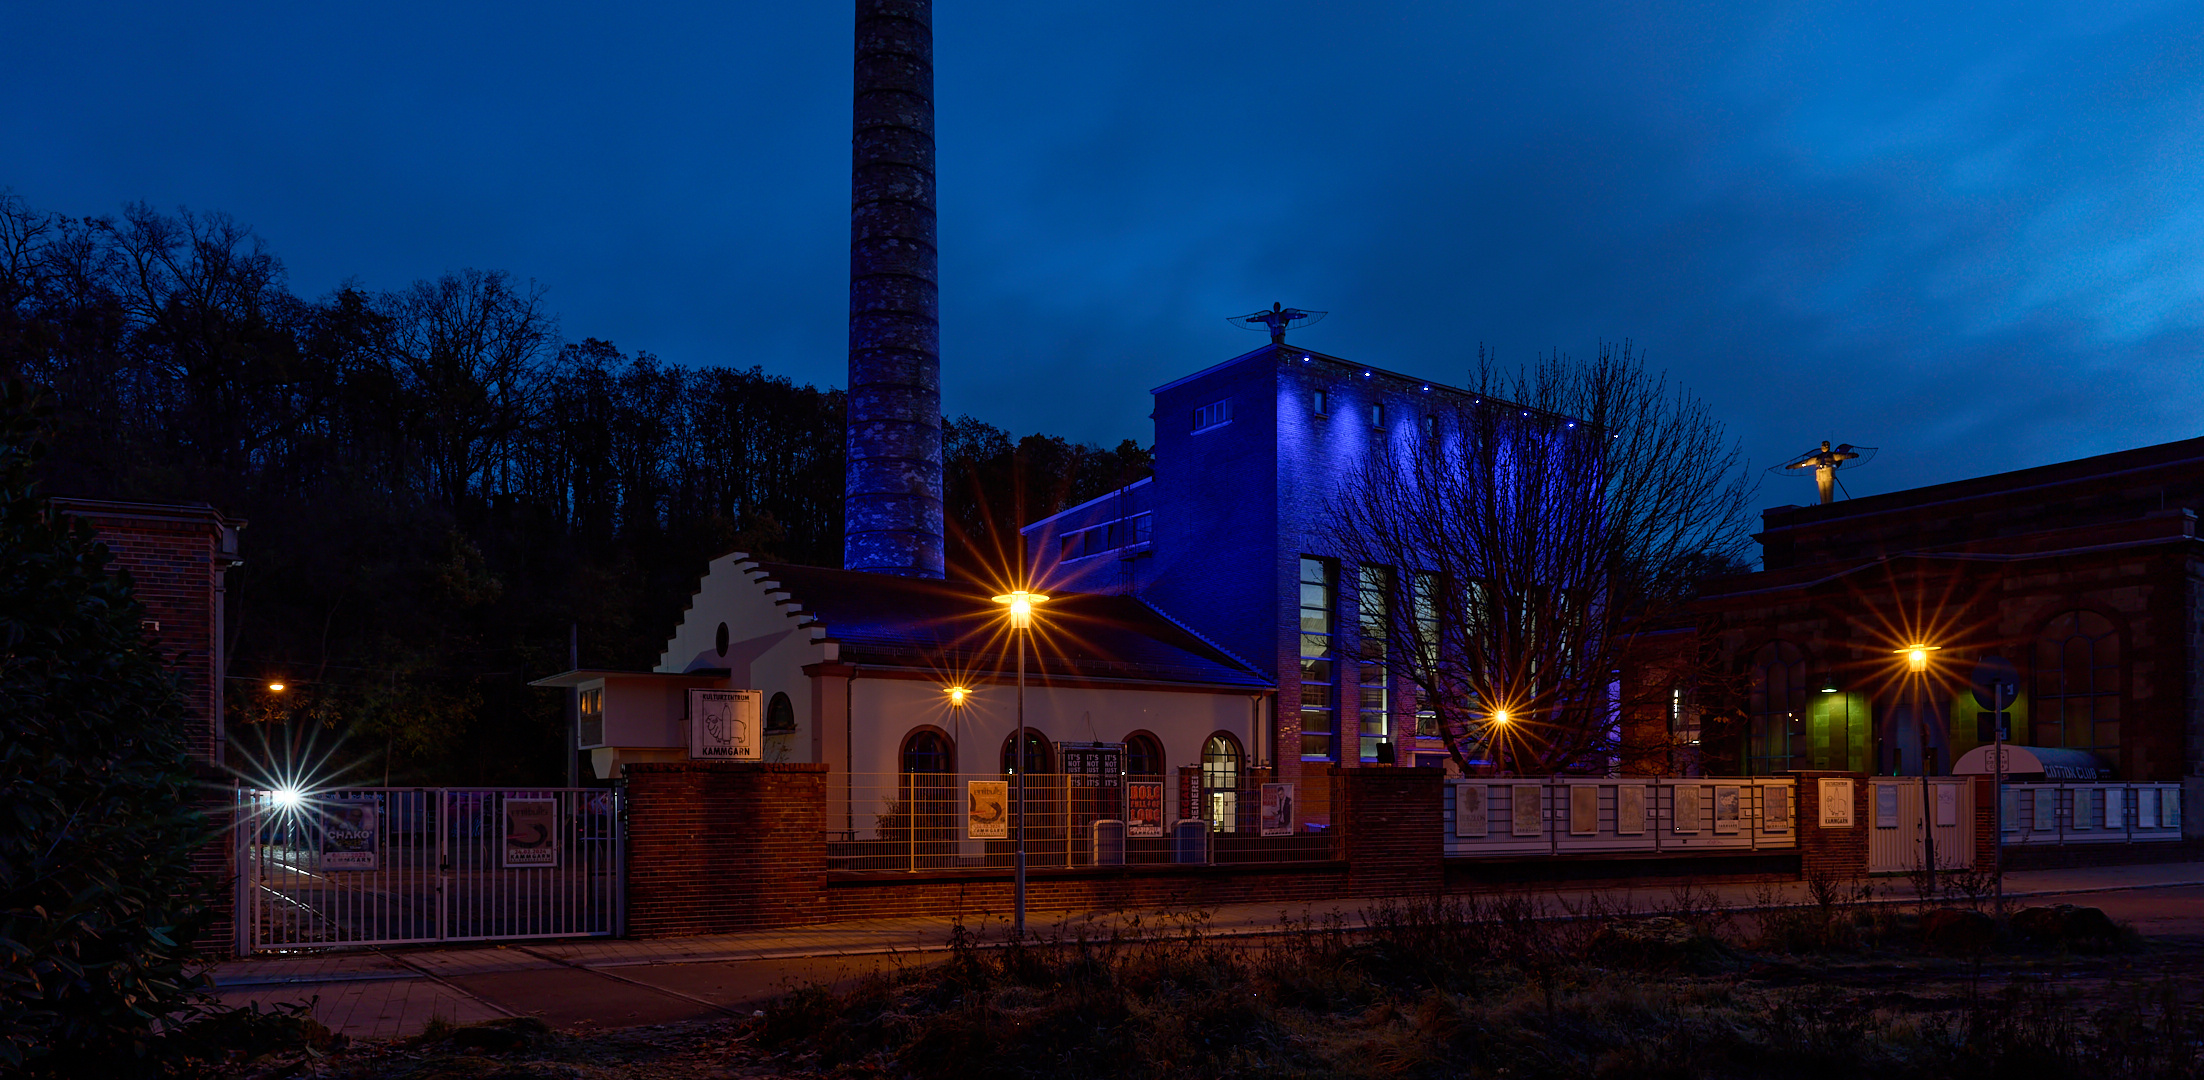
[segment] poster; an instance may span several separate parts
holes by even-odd
[[[1790,788],[1777,786],[1764,786],[1760,788],[1763,806],[1762,830],[1768,832],[1789,832],[1790,806]]]
[[[2127,826],[2127,818],[2125,810],[2124,789],[2111,788],[2104,791],[2105,805],[2105,820],[2107,829],[2124,830]],[[2005,828],[2009,830],[2015,826],[2008,806],[2005,821]],[[2007,791],[2008,798],[2014,793]]]
[[[760,690],[713,690],[691,689],[689,693],[690,737],[690,755],[693,760],[760,760]]]
[[[1952,827],[1958,825],[1958,799],[1959,789],[1953,784],[1935,784],[1933,789],[1935,805],[1936,823],[1937,827]]]
[[[1674,832],[1680,834],[1698,833],[1701,827],[1700,787],[1696,785],[1677,785],[1672,788],[1672,827]]]
[[[1726,785],[1714,787],[1714,832],[1718,834],[1733,834],[1740,831],[1740,787]]]
[[[968,781],[968,839],[1008,839],[1010,834],[1009,782],[1000,780]]]
[[[555,867],[557,863],[557,832],[558,814],[556,800],[551,798],[508,798],[503,801],[504,834],[502,866],[507,867]]]
[[[2055,831],[2057,827],[2057,808],[2058,794],[2056,789],[2044,788],[2037,788],[2032,791],[2033,801],[2032,808],[2033,812],[2032,827],[2034,831]]]
[[[2159,820],[2160,793],[2158,789],[2146,787],[2138,789],[2138,828],[2157,828]]]
[[[1820,779],[1819,784],[1819,825],[1824,828],[1852,828],[1854,803],[1853,781],[1849,779]]]
[[[1511,788],[1512,834],[1516,836],[1540,836],[1544,831],[1542,796],[1542,787],[1538,785],[1516,785]]]
[[[1159,781],[1133,781],[1126,784],[1126,813],[1127,835],[1131,837],[1160,837],[1164,835],[1163,807],[1164,799],[1164,784]]]
[[[1074,788],[1091,788],[1114,789],[1120,785],[1123,771],[1125,749],[1123,743],[1079,743],[1066,742],[1058,744],[1067,786]]]
[[[1459,784],[1454,787],[1455,797],[1454,833],[1457,838],[1484,838],[1488,835],[1487,792],[1483,785],[1473,784]]]
[[[1619,835],[1642,835],[1646,832],[1648,823],[1646,789],[1643,785],[1633,784],[1618,786],[1617,793],[1616,830]]]
[[[1875,828],[1896,828],[1898,824],[1898,787],[1894,784],[1878,784],[1874,786],[1875,800]]]
[[[1262,785],[1261,822],[1261,836],[1291,835],[1294,831],[1293,785],[1289,783],[1266,783]]]
[[[1569,787],[1570,835],[1592,835],[1598,833],[1599,815],[1599,787],[1592,785],[1574,785]]]
[[[329,804],[322,808],[321,867],[324,871],[339,870],[376,870],[378,866],[378,835],[380,820],[380,795],[371,800],[348,801]]]

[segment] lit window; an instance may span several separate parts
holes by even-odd
[[[1194,410],[1191,428],[1196,432],[1223,424],[1232,418],[1230,399],[1224,399],[1208,404]]]
[[[1211,737],[1204,745],[1201,767],[1201,785],[1206,819],[1217,832],[1237,832],[1237,796],[1240,783],[1240,747],[1228,736],[1221,733]]]
[[[583,689],[579,694],[579,744],[584,747],[594,747],[603,745],[603,704],[604,692],[602,688]]]
[[[1358,570],[1357,603],[1360,640],[1358,680],[1360,741],[1359,755],[1362,761],[1379,761],[1379,743],[1390,741],[1390,704],[1386,651],[1391,625],[1390,618],[1393,575],[1389,567],[1364,565]]]
[[[1338,718],[1333,623],[1333,612],[1337,594],[1335,569],[1328,559],[1301,557],[1299,586],[1301,658],[1300,755],[1305,759],[1332,759]]]

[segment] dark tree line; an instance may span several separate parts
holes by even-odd
[[[708,559],[733,549],[817,566],[840,564],[845,396],[751,369],[680,366],[597,339],[565,342],[540,286],[497,271],[464,270],[383,292],[352,282],[316,300],[290,293],[281,261],[248,229],[225,215],[130,206],[117,218],[73,218],[39,211],[0,191],[0,374],[47,390],[56,409],[40,479],[47,494],[210,504],[248,521],[244,565],[230,573],[232,742],[279,732],[278,744],[332,747],[362,781],[543,781],[563,774],[563,698],[524,682],[567,667],[570,627],[586,666],[650,667]],[[1016,563],[1015,525],[1147,475],[1148,453],[1131,441],[1109,450],[1036,434],[1021,439],[967,416],[946,424],[951,573],[990,578]]]

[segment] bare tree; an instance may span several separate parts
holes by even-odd
[[[1478,758],[1520,775],[1560,771],[1647,750],[1627,744],[1622,717],[1663,715],[1670,686],[1692,682],[1701,665],[1684,627],[1686,606],[1707,567],[1733,564],[1749,543],[1746,510],[1752,491],[1739,449],[1701,402],[1647,369],[1628,345],[1603,346],[1589,363],[1554,354],[1518,371],[1506,372],[1481,351],[1469,400],[1413,447],[1366,459],[1335,500],[1331,544],[1340,557],[1370,567],[1393,568],[1404,602],[1384,605],[1398,616],[1364,630],[1363,662],[1413,690],[1421,727],[1435,727],[1466,772]],[[1383,587],[1383,573],[1364,576],[1364,588]]]

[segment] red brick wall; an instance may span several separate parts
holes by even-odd
[[[1443,890],[1442,770],[1413,768],[1333,768],[1331,778],[1333,808],[1332,829],[1339,835],[1340,851],[1348,866],[1348,896],[1367,897],[1435,894]]]
[[[1800,847],[1801,878],[1821,873],[1841,882],[1865,877],[1868,868],[1869,792],[1868,773],[1801,772],[1787,774],[1797,779],[1797,824]],[[1821,779],[1848,779],[1852,781],[1852,808],[1849,827],[1821,827]]]
[[[825,843],[819,832],[826,793],[827,765],[735,762],[683,762],[628,765],[627,928],[636,937],[714,933],[792,925],[819,920],[819,884],[825,872]]]

